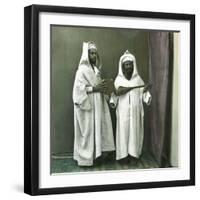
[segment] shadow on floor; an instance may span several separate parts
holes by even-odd
[[[118,170],[138,169],[142,169],[159,168],[158,164],[151,154],[147,153],[143,153],[141,157],[138,159],[128,156],[128,157],[119,161],[116,161],[115,156],[115,152],[110,152],[108,153],[103,153],[101,157],[97,158],[94,162],[94,165],[89,167],[82,167],[78,166],[76,161],[74,160],[73,160],[72,156],[62,157],[53,158],[51,163],[52,167],[51,173],[60,173],[75,172],[96,171]]]

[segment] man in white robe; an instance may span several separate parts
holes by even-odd
[[[92,42],[85,43],[84,41],[83,45],[83,49],[81,58],[75,77],[74,85],[73,90],[74,114],[74,159],[77,160],[79,166],[93,166],[93,160],[102,155],[102,151],[111,151],[115,150],[111,118],[109,108],[107,102],[103,93],[105,92],[106,86],[100,76],[100,68],[98,64],[99,59],[96,45]]]
[[[144,133],[143,120],[144,115],[143,104],[144,101],[148,106],[151,101],[151,95],[147,90],[148,86],[145,86],[143,81],[139,75],[137,69],[136,60],[134,56],[127,51],[120,57],[119,63],[119,68],[118,75],[116,78],[114,83],[116,91],[117,96],[113,96],[110,102],[116,106],[116,115],[117,119],[116,134],[116,159],[119,160],[124,158],[129,155],[138,158],[140,157],[142,150]]]

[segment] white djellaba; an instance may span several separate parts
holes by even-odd
[[[143,92],[144,88],[145,87],[137,88],[131,90],[125,94],[118,96],[112,95],[110,102],[116,106],[116,115],[117,119],[116,132],[116,159],[118,160],[126,157],[130,155],[134,157],[139,158],[141,154],[142,150],[144,134],[144,129],[143,120],[144,116],[143,103],[144,101],[148,106],[151,102],[151,96],[149,91]],[[133,54],[131,54],[128,50],[120,57],[119,64],[118,74],[114,83],[116,91],[120,86],[125,87],[134,87],[144,85],[143,81],[139,75],[137,69],[136,60]],[[126,79],[124,75],[122,70],[122,66],[125,61],[129,61],[133,62],[133,71],[132,76],[130,80]]]
[[[93,166],[93,160],[102,155],[102,151],[111,151],[115,150],[113,132],[111,118],[109,109],[108,104],[105,98],[104,94],[97,92],[91,92],[93,87],[101,81],[100,72],[97,66],[94,66],[94,70],[93,70],[88,57],[88,52],[89,48],[96,48],[95,44],[91,42],[84,42],[82,54],[78,68],[76,72],[73,90],[74,114],[74,159],[77,160],[79,166]]]

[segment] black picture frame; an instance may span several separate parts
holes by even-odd
[[[191,14],[182,14],[140,11],[101,9],[94,8],[72,7],[37,5],[32,5],[24,8],[24,192],[31,195],[38,195],[55,194],[66,193],[89,192],[101,191],[120,190],[133,189],[152,188],[165,187],[180,186],[195,185],[195,15]],[[190,180],[185,180],[154,182],[136,183],[120,184],[98,185],[74,187],[39,188],[39,107],[40,109],[39,100],[39,25],[39,15],[41,12],[58,13],[68,13],[85,14],[116,17],[116,16],[160,19],[181,20],[187,20],[190,24]]]

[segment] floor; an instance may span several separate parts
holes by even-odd
[[[126,158],[119,161],[116,161],[114,152],[110,152],[112,153],[103,153],[103,155],[99,158],[98,158],[94,161],[94,165],[89,167],[79,167],[76,162],[77,161],[73,160],[72,156],[68,156],[54,157],[52,160],[52,168],[51,173],[58,173],[75,172],[96,171],[120,170],[137,169],[143,169],[158,168],[159,166],[158,164],[151,154],[147,153],[143,153],[139,160],[131,157],[130,156]]]

